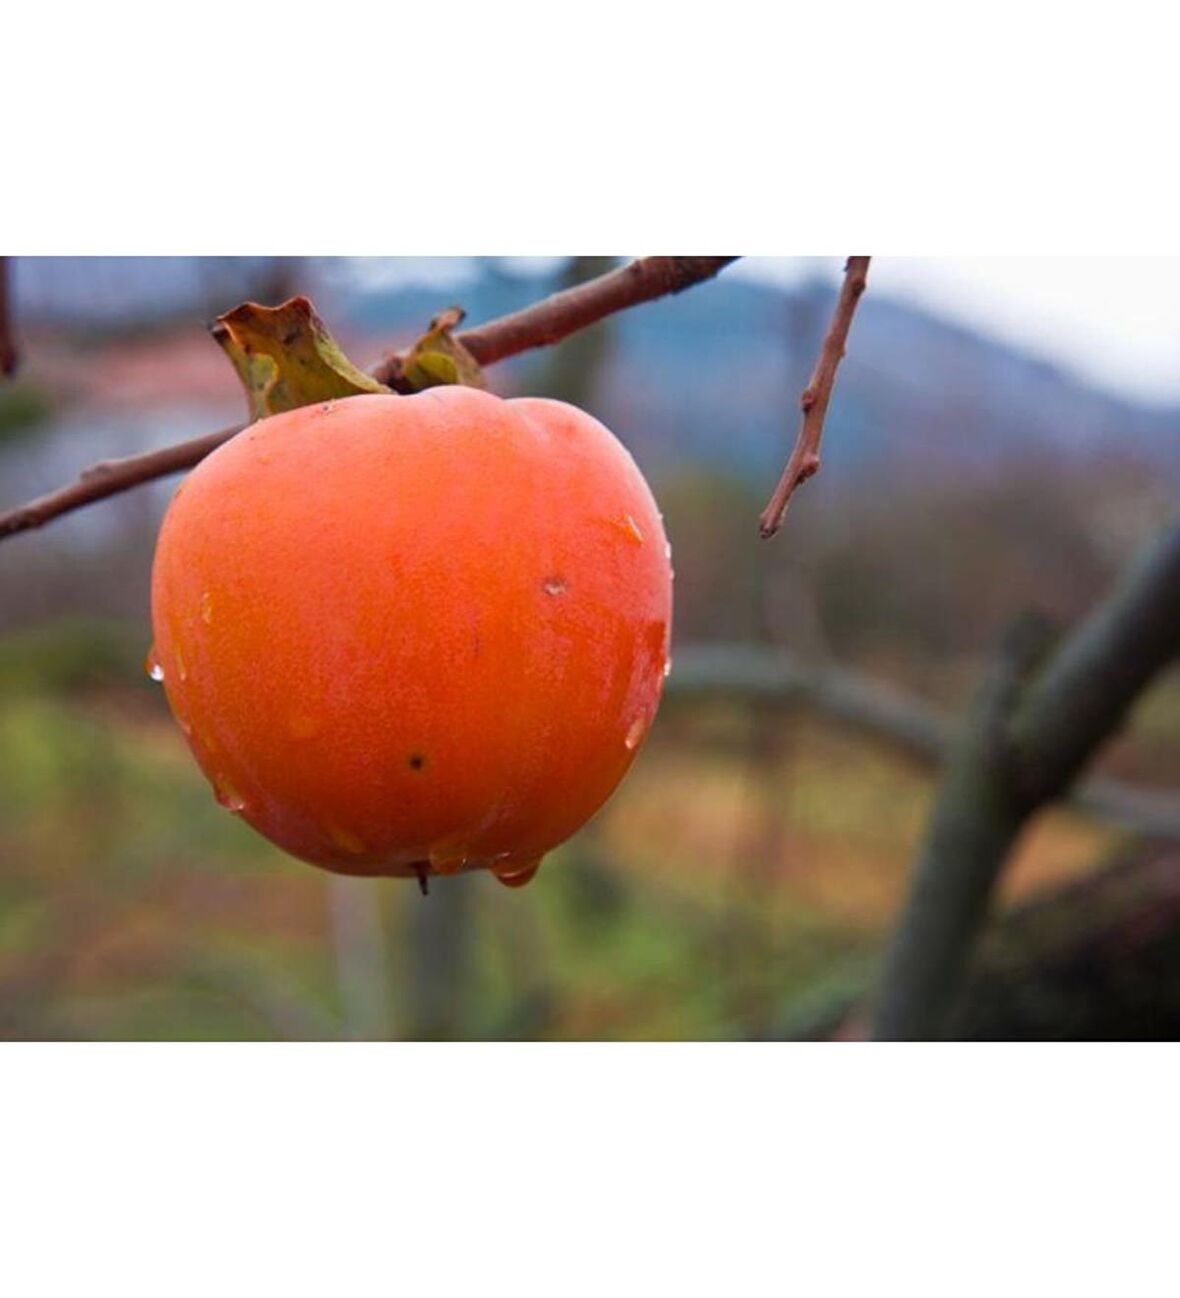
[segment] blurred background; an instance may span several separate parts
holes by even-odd
[[[677,572],[673,671],[663,709],[629,778],[589,827],[549,858],[532,887],[509,892],[484,875],[434,881],[428,900],[404,882],[339,880],[287,858],[218,806],[142,665],[149,641],[148,579],[156,530],[176,478],[138,489],[0,543],[0,1038],[265,1038],[781,1039],[846,1034],[871,983],[931,802],[937,768],[904,737],[905,718],[955,717],[1006,624],[1028,607],[1070,622],[1094,604],[1144,541],[1171,519],[1180,478],[1180,323],[1166,319],[1134,258],[1079,270],[1043,262],[875,261],[827,422],[823,474],[797,496],[778,539],[759,542],[755,523],[795,436],[798,403],[832,307],[840,260],[756,258],[678,296],[628,311],[555,347],[490,368],[494,391],[562,396],[600,417],[636,455],[664,511]],[[479,323],[611,267],[612,258],[9,258],[9,286],[22,366],[0,389],[0,511],[62,484],[95,460],[150,449],[242,420],[245,401],[205,323],[244,299],[273,303],[306,292],[358,366],[412,342],[439,309],[457,302]],[[964,1037],[1180,1036],[1180,847],[1062,808],[1040,817],[1009,865],[955,1031]],[[1103,772],[1157,793],[1180,781],[1180,684],[1173,673],[1149,693],[1102,763]],[[808,682],[888,701],[902,725],[867,726]],[[762,681],[767,663],[788,664],[799,687],[777,692]]]

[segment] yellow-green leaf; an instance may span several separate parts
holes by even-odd
[[[365,393],[390,393],[390,389],[357,368],[348,360],[306,297],[298,296],[274,308],[245,303],[218,318],[210,330],[235,367],[246,392],[252,420],[315,403]]]

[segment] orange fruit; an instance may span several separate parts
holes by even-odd
[[[219,800],[288,853],[336,872],[421,877],[487,867],[506,883],[527,882],[543,855],[578,829],[607,799],[628,769],[656,711],[668,660],[672,572],[660,513],[633,458],[604,426],[575,407],[543,399],[507,400],[457,385],[406,396],[361,395],[272,416],[254,424],[206,458],[178,489],[161,526],[152,575],[153,672]]]

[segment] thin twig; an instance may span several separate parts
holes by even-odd
[[[458,339],[483,366],[529,349],[549,345],[613,313],[682,290],[712,277],[736,257],[647,257],[571,289],[552,295],[529,307],[458,335]],[[0,515],[0,539],[44,524],[71,511],[152,480],[191,468],[242,429],[236,426],[142,455],[102,462],[84,470],[77,481]],[[388,358],[373,374],[384,383],[400,375],[401,355]]]
[[[11,376],[16,370],[19,357],[16,347],[12,321],[9,281],[9,257],[0,257],[0,374]]]
[[[243,429],[238,425],[144,454],[103,461],[87,468],[74,483],[28,502],[0,516],[0,538],[34,528],[71,511],[139,485],[190,468]]]
[[[780,529],[791,497],[796,488],[819,471],[820,465],[820,448],[825,418],[839,365],[844,355],[847,338],[857,304],[866,287],[870,256],[852,256],[847,259],[844,279],[834,313],[809,382],[801,396],[802,424],[784,471],[758,523],[762,538],[770,538]]]

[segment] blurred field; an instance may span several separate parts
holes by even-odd
[[[9,1037],[234,1039],[422,1034],[415,997],[428,978],[444,1034],[468,1037],[617,1038],[726,1038],[775,1034],[819,995],[866,976],[897,900],[930,801],[930,780],[882,748],[798,713],[759,718],[730,702],[689,710],[667,704],[629,780],[586,831],[549,859],[534,885],[515,893],[482,876],[436,881],[427,900],[403,881],[338,881],[279,853],[216,804],[126,633],[103,625],[65,624],[54,633],[7,637],[0,648],[0,1033]],[[1004,890],[1010,898],[1089,869],[1111,842],[1111,833],[1065,813],[1048,818],[1026,842]],[[463,906],[458,944],[442,966],[418,929],[433,907],[446,919],[456,904]],[[351,1004],[348,983],[360,975],[386,988],[376,1009]],[[340,919],[360,905],[361,927]]]

